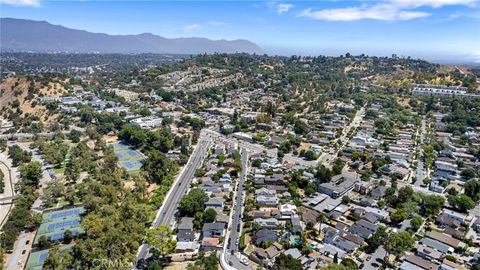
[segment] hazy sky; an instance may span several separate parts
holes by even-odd
[[[112,34],[136,34],[147,32],[167,37],[205,37],[215,39],[247,39],[259,44],[268,54],[318,54],[337,55],[347,53],[365,53],[371,55],[389,55],[393,53],[434,60],[458,59],[460,61],[480,61],[480,0],[368,0],[346,1],[339,0],[311,1],[128,1],[95,1],[1,0],[0,13],[1,17],[9,17],[42,20],[72,28]]]

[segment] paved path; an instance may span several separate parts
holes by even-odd
[[[16,242],[15,241],[13,252],[8,257],[7,266],[7,270],[14,270],[23,269],[26,263],[31,247],[35,234],[32,232],[21,232]]]

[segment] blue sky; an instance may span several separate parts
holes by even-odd
[[[83,0],[79,1],[19,0],[0,0],[1,6],[0,13],[1,17],[9,17],[42,20],[72,28],[112,34],[137,34],[147,32],[167,37],[205,37],[215,39],[247,39],[259,44],[268,54],[316,54],[337,55],[347,53],[365,53],[371,55],[389,55],[393,53],[434,60],[480,61],[480,0],[368,0],[346,1],[339,0],[311,1],[129,1],[97,1]]]

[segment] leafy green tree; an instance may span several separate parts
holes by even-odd
[[[398,200],[401,204],[402,203],[406,202],[411,199],[414,193],[413,188],[409,186],[405,186],[401,188],[400,188],[398,192]]]
[[[410,224],[414,231],[416,231],[420,228],[423,223],[423,219],[418,215],[414,215],[411,220],[411,223]]]
[[[5,184],[4,180],[5,176],[4,177],[3,171],[0,170],[0,193],[3,193],[4,191]]]
[[[303,268],[301,263],[300,260],[295,259],[290,255],[286,255],[282,252],[276,259],[274,265],[272,266],[272,270],[302,270]]]
[[[142,167],[146,171],[148,176],[148,180],[153,183],[161,184],[165,182],[169,183],[173,182],[173,175],[177,170],[178,166],[174,161],[166,157],[165,154],[157,150],[151,150],[147,158]]]
[[[173,232],[169,226],[165,225],[160,226],[155,228],[151,228],[147,230],[146,239],[147,243],[151,245],[154,249],[154,252],[158,253],[162,257],[174,252],[176,247],[176,240],[174,240],[172,236]]]
[[[74,236],[72,232],[68,229],[66,230],[65,230],[64,234],[64,238],[63,240],[65,244],[68,244],[73,240]]]
[[[16,166],[26,163],[30,162],[32,157],[32,153],[29,151],[25,151],[21,149],[18,145],[14,145],[10,147],[8,147],[8,155],[12,160],[13,165]]]
[[[341,265],[345,266],[346,269],[351,270],[357,270],[359,269],[358,266],[353,259],[349,258],[346,258],[342,260]]]
[[[386,228],[383,226],[379,226],[381,227],[378,227],[375,233],[369,238],[366,241],[369,246],[370,251],[371,250],[375,250],[380,246],[384,244],[388,237],[388,235],[386,232]]]
[[[410,233],[403,231],[405,232],[401,232],[393,233],[389,235],[385,244],[385,248],[386,248],[388,252],[397,256],[401,256],[405,253],[404,252],[409,250],[413,248],[414,242],[414,241]]]
[[[323,164],[319,164],[316,171],[316,178],[320,180],[320,182],[330,182],[333,175],[332,171],[324,166]]]
[[[200,253],[199,257],[194,263],[190,263],[187,267],[187,270],[217,270],[218,268],[218,258],[217,258],[215,253],[213,252],[208,256],[204,256],[204,254]]]
[[[179,210],[182,216],[189,216],[193,217],[197,212],[203,212],[204,208],[205,208],[205,204],[208,200],[208,196],[203,190],[195,188],[195,189],[190,190],[189,193],[182,198],[179,205]]]
[[[212,208],[207,208],[203,215],[203,219],[204,223],[209,223],[214,222],[217,215],[217,212]]]
[[[464,168],[461,172],[461,176],[465,178],[466,179],[470,179],[476,177],[476,173],[475,169],[471,168]]]
[[[390,214],[390,220],[394,223],[398,224],[402,222],[409,217],[406,211],[402,209],[398,209]]]
[[[38,187],[40,179],[42,178],[42,173],[43,173],[41,164],[37,161],[32,161],[31,163],[25,164],[20,167],[20,176],[22,180],[22,184],[32,187]]]
[[[421,207],[425,213],[429,216],[433,216],[437,215],[439,211],[443,208],[445,201],[445,200],[442,196],[436,195],[431,195],[421,194],[422,198]]]
[[[475,206],[475,202],[468,196],[464,194],[459,194],[461,195],[452,195],[448,196],[448,198],[449,204],[457,210],[465,213],[469,210],[474,208]]]
[[[480,199],[480,181],[478,180],[470,179],[472,180],[467,181],[464,186],[464,194],[470,197],[472,200],[477,201]]]

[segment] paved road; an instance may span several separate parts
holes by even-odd
[[[174,217],[177,210],[177,207],[181,199],[187,192],[194,177],[195,170],[200,167],[207,154],[210,144],[210,140],[201,136],[197,145],[197,146],[171,188],[167,194],[164,202],[157,212],[157,215],[153,222],[151,227],[154,228],[163,225],[170,225],[173,229],[174,221]],[[137,254],[137,258],[138,260],[147,258],[149,254],[149,246],[146,244],[141,245]]]
[[[239,246],[236,244],[237,240],[239,241],[241,234],[241,217],[243,213],[242,209],[243,209],[244,190],[243,186],[247,176],[248,170],[248,151],[244,149],[241,149],[241,153],[242,171],[239,178],[238,185],[235,202],[234,206],[232,210],[232,219],[229,226],[230,230],[227,234],[227,247],[222,250],[227,253],[225,255],[227,263],[231,263],[231,267],[241,270],[248,270],[252,269],[252,268],[241,263],[239,258],[235,255],[239,250]],[[233,251],[234,255],[231,255]]]
[[[368,104],[365,104],[361,109],[357,111],[352,121],[349,126],[344,128],[341,136],[337,140],[337,142],[340,142],[340,147],[332,154],[327,153],[323,153],[316,162],[320,162],[328,167],[330,167],[332,162],[336,159],[340,151],[348,144],[350,140],[347,138],[348,134],[353,128],[357,128],[360,124],[364,116],[365,110],[365,106]]]
[[[15,195],[14,187],[12,186],[18,181],[13,179],[17,176],[12,171],[11,167],[11,163],[6,159],[6,153],[0,153],[0,169],[4,176],[3,180],[4,184],[4,193],[0,194],[0,198],[4,198],[11,197]],[[0,230],[6,221],[9,214],[13,206],[13,204],[6,201],[0,205]]]
[[[414,185],[419,187],[423,185],[423,181],[426,177],[427,174],[424,167],[423,156],[423,151],[421,147],[423,144],[426,133],[426,119],[424,118],[423,117],[422,121],[420,137],[420,142],[418,146],[417,145],[417,149],[419,152],[416,174],[416,181]]]
[[[13,253],[8,257],[7,266],[6,270],[12,270],[23,269],[29,254],[34,237],[34,232],[21,232],[17,240],[14,245]],[[27,245],[27,241],[29,242]]]

